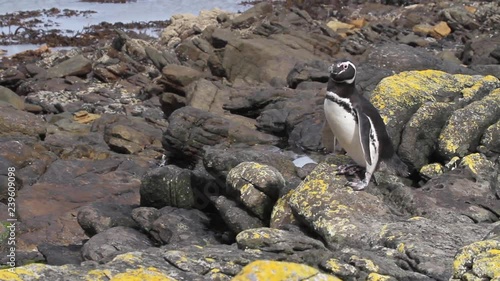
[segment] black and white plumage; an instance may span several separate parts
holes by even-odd
[[[339,60],[330,66],[330,75],[327,87],[327,92],[324,104],[325,117],[328,125],[340,145],[353,160],[360,166],[366,168],[365,176],[364,180],[357,182],[350,182],[349,185],[357,190],[362,190],[368,185],[373,174],[379,166],[380,162],[385,162],[389,168],[393,168],[399,175],[408,175],[406,166],[395,153],[392,143],[388,135],[385,124],[376,108],[363,96],[355,88],[356,68],[354,64],[347,60]]]

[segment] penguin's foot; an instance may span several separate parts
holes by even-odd
[[[339,165],[337,169],[337,175],[348,175],[353,176],[357,174],[361,171],[365,169],[364,168],[355,164],[349,164],[347,165]]]
[[[346,185],[351,187],[352,189],[356,191],[360,191],[364,189],[368,186],[369,182],[365,180],[360,181],[352,182],[351,181],[346,183]]]

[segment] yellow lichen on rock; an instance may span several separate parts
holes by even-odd
[[[371,260],[364,258],[359,257],[355,255],[354,255],[350,257],[350,261],[352,262],[356,262],[357,266],[368,272],[372,272],[376,273],[379,272],[379,267]]]
[[[395,278],[390,276],[378,274],[379,273],[373,273],[373,272],[369,274],[366,280],[367,281],[389,281],[396,280]]]
[[[95,269],[97,270],[92,270],[88,272],[86,277],[85,280],[90,281],[108,281],[112,275],[112,274],[110,270],[101,270]]]
[[[476,177],[479,176],[485,172],[490,171],[494,169],[495,164],[489,160],[483,155],[479,153],[474,153],[466,156],[461,159],[460,165],[463,166],[467,167]]]
[[[500,266],[500,241],[492,240],[485,240],[476,242],[461,248],[455,257],[453,264],[453,278],[459,279],[466,274],[472,273],[473,275],[478,276],[492,278],[500,278],[500,273],[498,269]]]
[[[232,279],[232,281],[247,281],[262,280],[285,281],[297,281],[301,280],[306,281],[338,281],[342,280],[334,276],[321,273],[319,270],[306,265],[288,262],[284,262],[265,260],[257,260],[244,267],[241,272]]]
[[[443,174],[444,170],[444,167],[439,163],[432,163],[422,167],[419,172],[423,175],[427,177],[432,178],[437,176]]]
[[[270,227],[275,228],[280,228],[285,225],[299,225],[298,220],[296,219],[288,202],[293,192],[293,189],[285,195],[279,198],[273,207],[271,215],[270,223]]]
[[[177,280],[168,276],[161,272],[157,269],[153,267],[146,268],[130,269],[125,272],[117,274],[110,279],[110,281],[173,281]]]
[[[464,157],[470,149],[474,151],[475,147],[469,147],[475,144],[488,126],[497,121],[500,113],[500,88],[493,90],[492,92],[482,99],[471,103],[461,109],[454,111],[444,128],[443,128],[439,137],[439,150],[441,154],[448,157],[459,156]]]
[[[11,281],[22,281],[28,278],[35,279],[40,277],[40,272],[52,266],[43,264],[34,263],[30,264],[24,266],[0,270],[0,280]]]
[[[333,274],[337,276],[356,276],[358,272],[357,268],[352,265],[345,263],[342,262],[337,259],[333,258],[329,258],[326,262],[322,263],[322,267],[328,272]]]

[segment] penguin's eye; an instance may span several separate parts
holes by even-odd
[[[345,69],[349,68],[348,67],[348,65],[346,64],[342,64],[342,68]]]

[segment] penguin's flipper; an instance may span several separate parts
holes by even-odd
[[[368,116],[359,110],[356,110],[357,116],[358,117],[359,135],[361,145],[363,152],[363,154],[367,163],[367,166],[372,166],[372,160],[370,148],[370,136],[372,128],[371,123]]]

